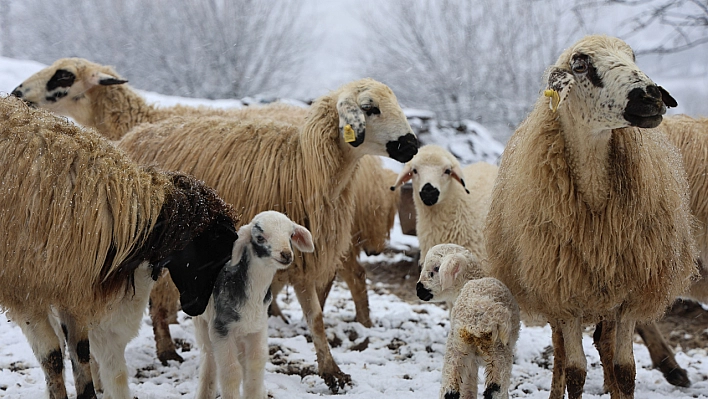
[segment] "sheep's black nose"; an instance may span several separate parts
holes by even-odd
[[[660,90],[659,90],[658,86],[654,85],[650,85],[652,86],[647,86],[646,91],[647,96],[657,100],[661,100],[662,99],[662,95]]]
[[[426,206],[431,206],[437,203],[440,193],[438,189],[434,187],[429,183],[426,183],[421,189],[419,194],[421,199]]]
[[[292,261],[292,253],[283,251],[281,254],[282,263],[287,264],[291,263]]]
[[[416,291],[417,295],[420,299],[424,301],[428,301],[432,299],[433,298],[433,294],[426,288],[425,288],[421,282],[418,282],[416,286]]]

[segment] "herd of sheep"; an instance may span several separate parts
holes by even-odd
[[[421,147],[391,89],[372,79],[355,80],[320,97],[307,108],[278,103],[232,110],[181,106],[158,108],[148,103],[111,68],[76,58],[62,59],[25,80],[9,97],[0,98],[0,288],[0,308],[21,328],[45,374],[49,399],[68,398],[63,378],[63,356],[70,356],[77,398],[131,399],[124,353],[127,344],[137,333],[148,301],[159,361],[180,360],[167,327],[179,309],[192,316],[201,357],[197,398],[268,398],[264,383],[268,313],[285,318],[273,299],[285,285],[292,285],[312,335],[319,375],[334,393],[355,382],[334,362],[327,339],[322,310],[335,276],[340,275],[352,292],[358,323],[371,327],[364,268],[357,262],[359,252],[382,252],[400,202],[398,187],[412,181],[422,270],[415,290],[421,301],[446,301],[450,310],[450,328],[442,372],[440,399],[476,398],[478,366],[485,366],[484,398],[508,398],[515,346],[523,317],[535,318],[551,325],[554,360],[550,399],[582,398],[587,366],[581,342],[584,326],[596,324],[594,338],[602,363],[606,390],[612,398],[634,398],[635,368],[632,345],[635,328],[644,338],[656,364],[673,385],[691,384],[653,323],[678,296],[708,301],[708,271],[701,260],[708,249],[708,205],[702,194],[708,185],[708,119],[662,116],[676,101],[637,67],[633,50],[621,40],[606,36],[587,36],[564,51],[543,77],[546,86],[529,115],[510,139],[498,166],[482,162],[463,167],[450,152],[433,144]],[[377,156],[386,156],[406,164],[398,175],[384,168]]]

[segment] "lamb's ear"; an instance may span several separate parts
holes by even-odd
[[[543,95],[550,98],[549,103],[549,108],[554,112],[555,112],[568,95],[575,82],[575,78],[569,71],[556,67],[552,67],[547,74],[547,85]]]
[[[356,99],[349,93],[345,92],[340,95],[337,104],[337,109],[339,116],[339,126],[340,132],[343,136],[345,141],[354,147],[357,147],[363,143],[365,139],[366,122],[364,113],[357,103]]]
[[[465,190],[468,195],[470,193],[468,189],[467,189],[463,179],[462,176],[464,176],[461,168],[458,164],[451,169],[451,174],[450,172],[451,177],[452,177],[460,183]]]
[[[95,86],[100,85],[105,86],[121,84],[127,83],[128,81],[106,73],[95,71],[90,76],[87,83],[91,86]]]
[[[452,254],[444,258],[440,267],[439,272],[441,284],[441,288],[443,291],[448,289],[452,287],[454,283],[462,269],[462,265],[465,260],[464,257],[458,254]]]
[[[658,86],[659,89],[661,93],[663,103],[668,107],[670,108],[677,107],[678,105],[677,101],[671,96],[667,90],[660,86]]]
[[[412,166],[408,163],[407,163],[399,174],[393,186],[390,187],[391,191],[395,191],[395,189],[411,179],[412,177]]]
[[[300,251],[309,253],[314,252],[314,246],[312,237],[310,231],[304,227],[298,224],[294,223],[294,231],[291,237],[291,240],[294,246]]]

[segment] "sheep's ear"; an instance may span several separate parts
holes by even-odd
[[[455,281],[459,275],[462,269],[462,264],[465,258],[457,254],[453,254],[444,258],[440,267],[439,272],[441,284],[441,288],[443,291],[448,289],[452,287]]]
[[[546,90],[544,91],[544,95],[549,98],[549,108],[554,112],[555,112],[568,95],[575,82],[575,78],[570,72],[557,67],[553,67],[549,70],[548,74]]]
[[[343,136],[345,141],[354,147],[357,147],[363,143],[365,138],[366,122],[364,113],[357,103],[356,99],[349,93],[343,93],[339,98],[337,104],[337,109],[339,116],[339,126],[340,132]]]
[[[94,86],[100,85],[105,86],[121,84],[127,83],[128,81],[117,77],[112,75],[97,71],[91,74],[88,80],[89,85]]]
[[[314,246],[312,237],[310,231],[304,227],[298,224],[294,223],[295,228],[291,238],[293,245],[300,251],[309,253],[314,252]]]
[[[677,107],[678,105],[677,101],[671,96],[667,90],[660,86],[658,86],[662,96],[662,100],[665,105],[670,108]]]
[[[410,164],[406,164],[402,170],[399,174],[393,186],[390,187],[391,191],[395,191],[395,189],[411,179],[412,177],[412,167]]]
[[[468,195],[470,193],[468,189],[467,190],[463,177],[462,179],[463,173],[461,168],[458,164],[451,169],[451,173],[450,174],[454,179],[460,183],[465,190]]]

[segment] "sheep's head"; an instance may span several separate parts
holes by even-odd
[[[360,157],[366,154],[388,156],[400,162],[407,162],[417,153],[418,142],[393,92],[388,86],[371,79],[363,79],[347,84],[339,90],[336,105],[339,118],[339,131],[342,139],[355,149]]]
[[[286,269],[292,262],[294,257],[292,246],[303,252],[314,252],[314,246],[311,234],[308,229],[292,221],[282,213],[274,211],[267,211],[257,214],[249,224],[239,228],[239,235],[250,238],[248,245],[252,247],[256,256],[260,258],[272,258],[278,269]],[[232,262],[238,262],[241,256],[235,252],[240,250],[238,241],[234,246],[232,258]]]
[[[397,179],[395,185],[390,188],[393,189],[412,179],[414,194],[417,193],[425,206],[431,206],[443,202],[449,190],[464,190],[469,193],[465,186],[462,170],[458,160],[450,153],[441,147],[434,145],[428,145],[421,148],[416,156],[404,166]]]
[[[646,128],[653,128],[660,124],[667,107],[676,107],[677,103],[666,90],[658,86],[641,71],[635,63],[634,51],[623,40],[606,36],[589,36],[578,41],[575,45],[563,52],[556,63],[547,73],[547,86],[546,95],[550,97],[551,109],[558,111],[562,118],[570,118],[576,123],[581,123],[596,131],[619,128],[630,126]]]
[[[454,244],[438,244],[432,248],[427,252],[416,288],[417,296],[424,301],[454,301],[459,293],[459,289],[464,285],[464,281],[461,281],[464,276],[464,271],[468,268],[471,263],[477,263],[477,257],[464,247]]]
[[[107,86],[126,83],[128,81],[121,78],[109,67],[104,66],[79,58],[64,58],[58,60],[50,66],[45,68],[31,76],[14,89],[12,95],[20,98],[32,106],[44,108],[56,113],[73,118],[83,124],[89,120],[90,102],[86,97],[86,92],[97,86]]]

